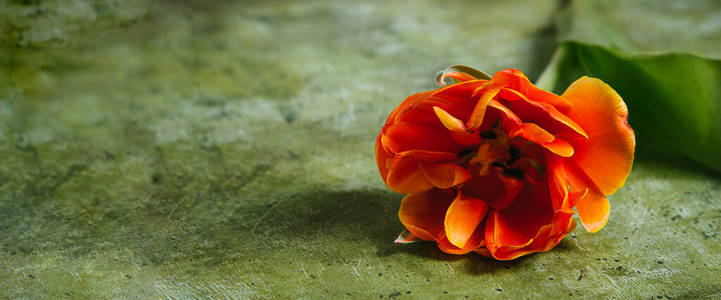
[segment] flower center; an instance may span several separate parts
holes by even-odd
[[[503,174],[509,176],[523,179],[525,167],[538,165],[532,158],[530,158],[522,149],[526,141],[518,138],[509,138],[505,131],[498,126],[490,130],[478,133],[483,140],[480,144],[464,150],[458,154],[460,158],[458,164],[465,166],[470,170],[477,171],[479,176],[484,176],[489,173],[491,167],[496,167],[502,170]]]

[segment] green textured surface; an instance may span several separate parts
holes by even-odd
[[[518,67],[535,78],[548,61],[555,39],[552,23],[556,3],[532,1],[442,2],[433,1],[329,1],[182,2],[2,1],[0,9],[0,295],[9,298],[213,297],[246,298],[432,297],[451,298],[494,296],[513,298],[571,296],[633,298],[721,297],[721,181],[718,174],[701,171],[684,161],[665,162],[640,154],[627,186],[611,197],[612,215],[605,229],[592,235],[579,228],[552,251],[501,263],[477,255],[453,256],[443,254],[430,242],[401,246],[390,243],[402,228],[395,215],[401,196],[388,191],[377,174],[373,153],[374,138],[388,112],[411,92],[432,88],[434,72],[454,63],[478,66],[490,72],[507,67]],[[713,10],[700,10],[692,17],[716,19]],[[709,41],[698,38],[699,50]],[[624,16],[635,13],[631,10],[615,12]],[[708,25],[717,37],[721,29]]]

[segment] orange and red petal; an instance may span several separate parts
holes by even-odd
[[[481,144],[482,140],[480,136],[477,132],[455,132],[451,131],[450,134],[454,141],[460,145],[468,146]]]
[[[427,178],[418,166],[418,162],[414,160],[406,158],[401,158],[399,159],[394,159],[388,174],[386,181],[387,186],[392,190],[398,193],[404,194],[411,193],[419,193],[433,188],[434,186]]]
[[[464,146],[479,144],[481,140],[480,136],[473,132],[468,131],[463,121],[462,121],[449,113],[439,106],[433,106],[433,109],[435,120],[431,117],[429,121],[428,112],[424,110],[415,110],[414,112],[410,112],[402,117],[401,120],[412,120],[414,124],[420,125],[437,126],[438,121],[448,130],[451,137],[455,142],[461,145],[466,145]]]
[[[434,185],[419,164],[423,163],[428,164],[450,161],[457,159],[457,155],[451,153],[423,151],[414,150],[400,153],[392,157],[385,181],[389,188],[398,193],[418,193],[432,188]],[[452,181],[459,180],[454,176],[468,176],[464,174],[455,174],[456,169],[451,169],[450,175]],[[439,174],[432,174],[438,177],[446,175],[445,170],[438,170]],[[433,178],[437,180],[442,180],[440,179]]]
[[[550,250],[554,247],[567,235],[575,229],[576,225],[573,215],[576,213],[572,210],[557,211],[554,215],[553,221],[549,235],[544,239],[536,238],[532,244],[528,247],[535,250],[535,252],[541,252]]]
[[[569,209],[575,207],[578,200],[585,196],[588,192],[592,183],[588,178],[578,167],[574,167],[573,162],[549,153],[545,155],[546,167],[546,172],[549,184],[549,189],[554,209],[556,210],[563,209]]]
[[[569,140],[577,153],[572,158],[597,186],[604,195],[610,195],[624,185],[633,164],[635,144],[635,136],[633,130],[628,126],[627,121],[628,110],[620,96],[608,85],[597,79],[584,76],[576,81],[561,95],[572,103],[573,107],[569,114],[589,135],[589,139],[579,139]]]
[[[520,136],[528,140],[536,143],[540,145],[544,145],[551,142],[555,139],[555,136],[547,131],[536,124],[532,123],[523,123],[521,127],[521,131],[519,133]]]
[[[564,169],[565,169],[570,191],[576,191],[575,194],[579,198],[575,206],[582,224],[590,232],[596,232],[603,228],[608,220],[610,212],[610,206],[609,202],[603,193],[586,173],[573,161],[562,161]]]
[[[384,181],[387,177],[388,170],[391,161],[391,157],[383,147],[382,142],[382,134],[379,134],[376,140],[375,148],[375,152],[378,169]]]
[[[461,120],[466,120],[469,118],[476,101],[472,96],[473,91],[480,86],[485,84],[486,80],[474,80],[454,84],[440,88],[424,99],[416,103],[413,107],[413,111],[423,111],[435,115],[433,107],[440,107],[452,116]],[[398,119],[404,118],[401,114]]]
[[[446,235],[443,232],[436,242],[439,248],[439,249],[446,253],[456,255],[460,255],[479,250],[483,243],[484,232],[484,228],[483,224],[478,225],[472,234],[465,244],[464,247],[460,248],[450,243]]]
[[[394,124],[407,123],[427,127],[437,127],[442,128],[443,126],[436,115],[433,110],[423,109],[419,109],[415,108],[404,111],[397,116],[396,120],[393,124],[385,126],[382,132],[386,132],[388,127],[392,126]]]
[[[564,157],[570,157],[574,155],[575,151],[573,147],[569,142],[562,138],[556,137],[552,142],[544,144],[543,147],[547,149],[557,155]]]
[[[610,204],[606,197],[597,189],[590,189],[580,200],[579,198],[576,208],[580,220],[586,230],[592,233],[594,233],[602,229],[608,221],[610,212]]]
[[[444,233],[444,224],[445,212],[451,204],[455,196],[452,191],[435,189],[432,189],[424,192],[406,195],[402,200],[399,212],[399,218],[402,223],[411,234],[423,240],[430,241],[434,241]]]
[[[563,139],[556,137],[536,124],[532,123],[523,123],[518,134],[522,137],[539,145],[560,156],[569,157],[574,154],[574,150],[570,143]]]
[[[523,190],[508,208],[502,210],[492,209],[488,217],[485,233],[485,238],[486,246],[493,255],[496,256],[495,252],[498,250],[506,251],[516,249],[520,249],[531,244],[543,226],[551,223],[554,215],[552,204],[549,198],[548,186],[544,184],[536,185],[526,184]]]
[[[581,126],[572,119],[559,111],[552,105],[546,103],[533,101],[518,91],[510,89],[504,89],[500,94],[501,98],[500,102],[503,103],[518,115],[522,120],[539,124],[540,126],[556,135],[560,135],[566,137],[583,137],[587,138],[587,135]]]
[[[467,127],[471,130],[475,130],[481,127],[482,123],[483,123],[488,104],[498,93],[501,89],[501,87],[492,86],[485,91],[479,98],[475,105],[471,114],[467,122]]]
[[[548,154],[546,156],[546,176],[548,180],[549,188],[549,194],[554,211],[561,209],[568,209],[574,207],[569,204],[569,184],[567,179],[565,170],[560,159],[554,155]]]
[[[434,111],[433,107],[440,107],[448,113],[458,119],[465,120],[469,117],[476,101],[472,96],[473,91],[487,82],[486,80],[472,80],[446,86],[438,89],[420,94],[413,95],[404,101],[389,117],[384,128],[384,134],[387,127],[394,124],[405,122],[428,126],[435,125],[439,123]]]
[[[487,175],[483,176],[475,175],[463,185],[462,193],[470,197],[481,199],[490,207],[497,209],[503,209],[509,206],[520,193],[523,189],[524,185],[524,181],[514,177],[503,174],[503,170],[497,167],[492,167]]]
[[[438,106],[433,106],[433,110],[438,118],[446,129],[453,132],[466,132],[466,127],[464,122],[456,118],[445,110]]]
[[[520,132],[523,122],[516,114],[500,102],[496,100],[490,100],[488,106],[495,109],[499,118],[501,121],[501,126],[508,136],[517,136]]]
[[[445,236],[451,244],[461,249],[465,247],[467,243],[481,222],[485,217],[489,208],[483,200],[465,196],[459,191],[446,213],[444,222],[445,230]]]
[[[434,91],[429,97],[452,100],[453,101],[463,100],[466,101],[470,99],[474,91],[479,87],[486,84],[487,80],[472,80],[449,85],[442,87]]]
[[[440,125],[436,127],[422,126],[410,123],[399,123],[388,127],[382,139],[383,145],[392,153],[398,153],[411,150],[418,150],[457,153],[464,149],[465,146],[459,144],[454,141],[447,130]]]
[[[446,189],[463,183],[471,178],[471,174],[464,168],[454,164],[446,163],[419,162],[418,165],[423,173],[430,182],[435,186],[442,189]]]
[[[573,211],[557,211],[554,215],[551,223],[541,226],[537,233],[528,244],[522,247],[517,247],[513,246],[507,247],[497,247],[491,253],[494,258],[501,260],[511,260],[526,255],[537,252],[542,252],[547,251],[554,247],[569,233],[575,228],[575,223],[573,219]]]
[[[572,145],[565,139],[555,136],[537,124],[524,122],[515,112],[502,103],[496,100],[490,100],[488,106],[494,108],[501,120],[501,125],[509,137],[520,136],[541,146],[556,154],[565,157],[571,157],[575,152]]]
[[[528,78],[519,70],[515,69],[506,69],[496,72],[491,80],[493,82],[502,82],[506,83],[506,87],[519,91],[521,94],[525,95],[532,100],[547,103],[554,106],[555,108],[564,113],[568,112],[571,108],[572,104],[564,98],[539,88],[532,84]]]
[[[386,121],[386,125],[388,125],[396,122],[396,119],[398,115],[430,95],[436,91],[428,91],[414,94],[408,97],[392,111]]]
[[[438,83],[443,86],[446,85],[445,80],[447,78],[452,78],[461,82],[473,80],[477,79],[469,74],[461,72],[454,72],[450,71],[448,72],[444,72],[442,76],[438,77]]]

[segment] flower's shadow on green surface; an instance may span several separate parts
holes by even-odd
[[[335,240],[330,248],[337,244],[343,244],[337,240],[360,241],[366,248],[375,249],[375,255],[381,258],[389,258],[401,254],[411,255],[420,259],[448,262],[463,262],[466,266],[465,270],[471,274],[483,274],[511,268],[522,263],[527,257],[520,258],[512,261],[499,261],[473,253],[462,255],[450,255],[439,250],[435,243],[420,241],[416,243],[405,245],[393,244],[394,237],[404,229],[396,214],[402,196],[387,190],[366,190],[336,191],[326,192],[319,190],[295,195],[292,201],[278,204],[270,215],[273,220],[281,219],[285,221],[259,226],[270,232],[298,232],[302,236],[322,241]],[[565,243],[556,248],[572,251],[570,244]]]
[[[472,273],[487,273],[515,265],[523,261],[522,259],[508,262],[498,261],[472,253],[465,255],[449,255],[439,250],[435,243],[421,241],[407,245],[394,244],[393,240],[403,228],[396,214],[402,196],[387,190],[377,189],[341,191],[323,191],[320,187],[304,193],[295,194],[287,201],[281,202],[269,208],[268,212],[258,225],[254,226],[253,234],[257,235],[282,236],[292,232],[294,237],[307,240],[327,248],[329,254],[333,251],[342,256],[349,253],[340,253],[353,250],[344,249],[343,243],[347,241],[347,247],[356,247],[360,242],[360,247],[374,250],[376,257],[388,258],[401,254],[408,254],[422,259],[451,262],[460,261],[467,261],[467,272]]]

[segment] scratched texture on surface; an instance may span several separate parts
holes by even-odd
[[[477,298],[491,296],[512,298],[561,297],[672,298],[721,297],[721,177],[685,161],[670,161],[640,153],[626,187],[611,197],[612,209],[609,224],[599,233],[589,234],[580,227],[552,251],[501,263],[477,255],[449,256],[428,242],[402,246],[391,243],[402,227],[396,215],[401,196],[386,189],[377,173],[373,151],[374,138],[388,113],[410,93],[433,88],[433,73],[451,64],[468,64],[491,72],[515,66],[536,79],[549,59],[558,38],[584,36],[584,25],[558,33],[554,20],[562,3],[539,1],[182,1],[2,1],[0,7],[0,296],[10,298],[342,298]],[[629,3],[604,1],[599,13],[620,25],[634,49],[696,51],[717,58],[721,25],[718,7],[703,1]],[[662,33],[681,39],[680,43],[669,43]],[[644,20],[635,28],[634,15]]]

